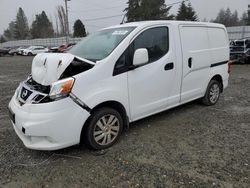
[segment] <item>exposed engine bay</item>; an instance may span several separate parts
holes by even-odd
[[[56,81],[60,79],[69,77],[91,69],[91,68],[96,64],[88,60],[82,59],[73,55],[68,53],[62,54],[55,54],[43,53],[45,54],[40,54],[36,56],[33,60],[32,65],[32,76],[33,80],[40,84],[45,86],[50,85]]]
[[[32,65],[32,73],[27,80],[21,83],[17,89],[16,96],[21,106],[26,103],[31,103],[36,104],[49,102],[60,99],[60,95],[62,97],[69,95],[69,91],[64,91],[65,87],[71,87],[66,89],[71,90],[74,82],[73,76],[83,72],[89,70],[94,67],[95,63],[87,60],[84,60],[73,55],[68,53],[62,54],[51,54],[45,53],[47,54],[40,54],[36,56],[33,60]],[[59,81],[62,80],[62,83]]]

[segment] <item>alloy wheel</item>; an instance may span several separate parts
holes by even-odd
[[[219,98],[220,92],[220,88],[218,84],[213,84],[211,87],[209,94],[210,101],[213,103],[216,103]]]
[[[119,133],[120,129],[120,124],[118,118],[114,115],[108,114],[110,115],[105,115],[98,120],[94,128],[93,134],[95,142],[98,144],[103,146],[108,145],[114,141],[117,137]]]

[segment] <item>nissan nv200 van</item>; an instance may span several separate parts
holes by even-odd
[[[54,54],[46,53],[35,56],[33,60],[31,74],[25,81],[21,82],[9,104],[9,113],[15,131],[27,148],[38,150],[55,150],[78,144],[83,141],[91,148],[98,150],[108,148],[116,142],[124,129],[128,127],[130,123],[146,117],[200,98],[207,105],[213,105],[217,103],[221,93],[228,86],[229,72],[228,62],[229,58],[229,42],[226,29],[223,25],[211,23],[168,21],[146,21],[119,25],[103,29],[86,37],[66,54]]]

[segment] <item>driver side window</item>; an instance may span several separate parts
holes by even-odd
[[[169,48],[168,29],[167,27],[157,27],[159,28],[155,28],[149,29],[144,32],[137,37],[133,43],[134,43],[134,52],[138,49],[142,48],[146,48],[148,50],[149,58],[149,63],[151,63],[158,60],[162,57],[168,52]]]
[[[130,67],[133,63],[133,57],[136,50],[141,48],[145,48],[148,50],[149,58],[149,63],[152,63],[158,60],[164,56],[168,52],[169,48],[169,34],[168,27],[155,27],[157,28],[152,28],[145,31],[140,34],[130,45],[121,56],[116,63],[113,76],[129,71],[129,65]]]

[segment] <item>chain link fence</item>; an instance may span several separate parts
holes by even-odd
[[[25,46],[38,45],[51,47],[54,46],[59,46],[66,43],[67,42],[67,38],[65,37],[61,37],[59,38],[55,38],[37,39],[27,40],[9,41],[4,43],[0,43],[0,47],[8,47]],[[230,41],[231,40],[241,39],[246,38],[250,38],[250,26],[240,26],[238,27],[228,27],[227,29]],[[82,38],[69,38],[69,43],[75,43],[79,42]]]
[[[54,38],[36,39],[27,40],[9,41],[4,43],[0,43],[0,47],[9,47],[26,46],[43,46],[52,47],[59,46],[66,43],[67,42],[67,38],[65,37],[61,37],[59,38]],[[79,42],[82,38],[68,38],[69,43],[75,43]]]
[[[234,40],[246,38],[250,38],[250,26],[240,26],[238,27],[228,27],[227,29],[229,37],[230,40]]]

